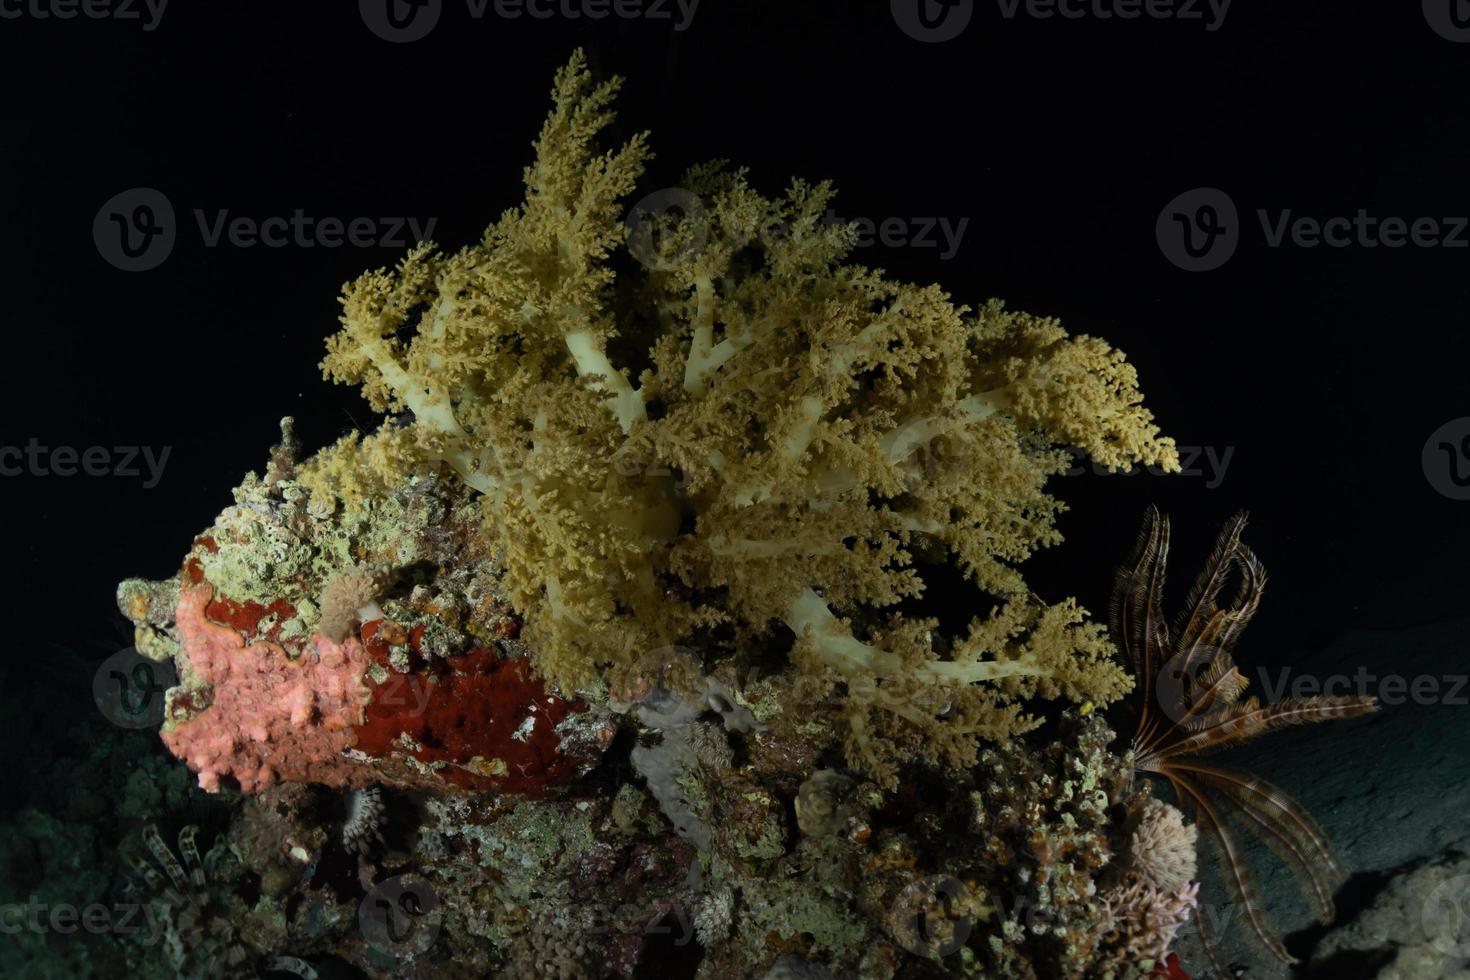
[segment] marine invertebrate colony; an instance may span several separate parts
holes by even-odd
[[[321,636],[312,656],[290,659],[263,643],[248,648],[237,630],[210,621],[205,612],[213,594],[210,585],[202,584],[182,589],[176,618],[179,635],[189,654],[187,663],[209,690],[230,690],[233,695],[198,706],[187,692],[177,692],[169,701],[170,726],[164,734],[165,743],[200,773],[201,786],[217,789],[219,777],[226,774],[248,792],[272,785],[281,774],[297,780],[310,771],[319,780],[335,780],[334,767],[342,767],[341,754],[353,744],[349,735],[354,725],[361,724],[370,693],[363,681],[369,662],[361,644],[353,637],[340,646]]]
[[[589,904],[623,898],[646,923],[682,919],[705,949],[699,976],[756,976],[786,968],[872,976],[1144,975],[1194,906],[1185,828],[1155,814],[1133,877],[1120,884],[1114,868],[1145,805],[1096,708],[1125,696],[1132,683],[1101,626],[1071,598],[1048,604],[1027,587],[1016,564],[1059,537],[1047,484],[1082,447],[1104,466],[1178,465],[1172,442],[1158,434],[1127,361],[1107,344],[991,301],[975,309],[850,261],[854,229],[824,223],[831,186],[795,181],[779,197],[762,196],[739,169],[709,163],[686,173],[681,216],[626,209],[649,152],[646,136],[603,148],[617,80],[595,85],[579,52],[555,77],[552,109],[524,175],[526,199],[458,253],[419,245],[396,266],[349,282],[323,368],[329,379],[360,385],[383,424],[302,458],[288,419],[263,477],[250,473],[168,582],[124,582],[118,594],[147,656],[176,662],[162,738],[210,790],[259,794],[237,816],[241,874],[260,877],[252,922],[279,945],[344,958],[371,975],[539,970],[626,976],[648,955],[649,937],[581,924]],[[391,963],[352,926],[368,888],[411,871],[442,899],[443,934]],[[961,571],[966,624],[914,617],[903,604],[924,595],[929,568]],[[422,826],[377,849],[378,788],[411,791]],[[340,849],[310,795],[282,782],[356,790]],[[921,937],[904,911],[953,891],[941,942]],[[1059,722],[1042,747],[1025,741],[1045,709]]]
[[[1170,784],[1180,805],[1192,810],[1200,828],[1219,844],[1227,888],[1242,905],[1251,931],[1274,956],[1286,963],[1295,962],[1270,928],[1256,894],[1255,880],[1227,818],[1233,813],[1247,829],[1267,840],[1309,887],[1324,925],[1333,919],[1332,888],[1341,872],[1324,836],[1301,805],[1282,790],[1251,774],[1202,761],[1199,757],[1286,726],[1359,716],[1377,710],[1373,697],[1316,695],[1262,704],[1255,696],[1240,700],[1248,682],[1233,662],[1232,650],[1258,606],[1265,584],[1264,568],[1240,540],[1247,518],[1240,513],[1226,525],[1173,625],[1163,618],[1162,594],[1169,542],[1168,519],[1151,510],[1133,557],[1119,569],[1115,584],[1112,623],[1117,642],[1127,655],[1138,680],[1131,702],[1139,724],[1133,746],[1135,770],[1160,776]],[[1216,601],[1235,573],[1241,578],[1233,600],[1223,608]],[[1200,918],[1201,935],[1211,956],[1215,956],[1207,919]]]
[[[755,192],[742,172],[716,163],[691,169],[682,189],[704,203],[682,218],[644,214],[632,267],[623,255],[625,201],[650,153],[643,134],[607,152],[595,140],[608,123],[617,80],[594,85],[579,52],[556,77],[553,107],[525,173],[526,201],[491,225],[479,243],[448,255],[421,244],[392,269],[368,273],[344,288],[342,325],[322,366],[330,379],[360,385],[373,408],[394,415],[376,434],[349,437],[304,465],[300,478],[319,505],[357,507],[412,474],[450,470],[478,493],[487,538],[505,559],[505,581],[539,670],[563,688],[628,684],[651,668],[647,653],[686,643],[710,663],[783,630],[795,644],[788,658],[805,675],[847,685],[848,752],[891,786],[890,729],[918,728],[936,762],[972,763],[977,736],[1005,736],[1031,724],[1016,701],[1030,695],[1110,702],[1128,688],[1101,632],[1071,600],[1047,606],[1031,599],[1012,563],[1058,538],[1044,481],[1064,468],[1062,446],[1079,446],[1110,468],[1141,462],[1178,467],[1172,442],[1159,436],[1123,356],[1095,337],[1070,337],[1054,322],[988,304],[977,310],[954,305],[938,286],[909,286],[847,261],[854,230],[822,222],[832,188],[796,181],[776,199]],[[924,546],[945,554],[982,590],[1007,601],[963,636],[936,638],[932,625],[880,614],[925,588],[913,551]]]
[[[1197,827],[1184,823],[1180,810],[1158,800],[1150,799],[1142,806],[1139,827],[1133,832],[1129,851],[1132,864],[1144,881],[1157,887],[1171,889],[1183,886],[1195,878],[1196,864]]]
[[[385,805],[380,787],[372,787],[367,789],[349,791],[346,801],[347,812],[341,831],[341,840],[344,847],[356,853],[368,853],[374,846],[384,844],[382,829],[386,819]]]

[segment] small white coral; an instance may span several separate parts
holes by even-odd
[[[377,786],[366,789],[349,791],[347,798],[347,816],[342,828],[341,839],[347,851],[361,854],[369,851],[374,844],[385,845],[382,830],[386,822],[386,805],[381,791]]]
[[[733,892],[727,887],[722,886],[707,894],[694,915],[694,927],[699,943],[707,950],[728,936],[732,924]]]
[[[1131,864],[1145,883],[1166,891],[1174,891],[1196,877],[1198,827],[1184,823],[1183,814],[1176,808],[1158,799],[1148,799],[1143,806],[1140,822],[1131,839],[1130,852]]]

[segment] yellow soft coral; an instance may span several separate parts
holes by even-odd
[[[713,163],[689,171],[682,192],[700,203],[681,215],[640,215],[639,260],[628,255],[623,204],[649,156],[642,134],[613,152],[597,148],[618,81],[594,85],[579,51],[555,78],[554,105],[525,174],[526,201],[491,225],[481,242],[449,256],[427,246],[344,287],[342,331],[331,339],[323,370],[336,381],[359,384],[375,409],[401,416],[371,437],[345,440],[304,467],[304,481],[353,502],[412,471],[445,466],[482,494],[486,532],[506,558],[507,582],[543,671],[561,686],[590,686],[639,670],[645,654],[682,642],[712,658],[788,630],[795,642],[789,658],[805,676],[844,686],[852,756],[889,783],[899,740],[919,734],[931,759],[967,764],[979,736],[1001,737],[1032,725],[1017,703],[1030,695],[1108,702],[1128,687],[1098,630],[1071,601],[1047,608],[1029,595],[1013,564],[1058,537],[1045,481],[1070,461],[1063,446],[1078,446],[1110,468],[1141,462],[1178,468],[1172,441],[1160,438],[1123,356],[1093,337],[1069,337],[1056,322],[1007,311],[994,300],[977,311],[953,305],[943,289],[890,281],[880,271],[845,262],[855,232],[824,221],[833,189],[796,181],[777,199],[757,194],[741,171]],[[980,590],[1007,601],[961,640],[939,642],[931,625],[876,614],[925,588],[911,550],[949,554]]]

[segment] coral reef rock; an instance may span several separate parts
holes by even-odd
[[[211,927],[241,962],[377,977],[743,978],[1134,977],[1154,972],[1193,904],[1189,832],[1139,788],[1100,713],[1133,684],[1102,627],[1074,599],[1042,600],[1016,566],[1060,538],[1047,485],[1083,450],[1102,466],[1179,468],[1176,450],[1143,406],[1134,369],[1107,343],[991,301],[974,308],[851,262],[857,230],[826,220],[833,188],[799,181],[769,198],[723,163],[691,168],[683,189],[700,203],[654,215],[627,201],[649,157],[646,136],[604,147],[617,81],[595,83],[580,51],[558,74],[521,205],[507,209],[478,242],[449,254],[428,243],[348,284],[322,369],[332,381],[361,386],[378,424],[304,457],[289,419],[262,475],[250,473],[164,581],[127,580],[117,593],[142,655],[174,665],[161,739],[229,813],[209,873]],[[920,601],[961,613],[944,621],[919,615]],[[931,576],[955,592],[926,595]]]
[[[1388,877],[1370,903],[1349,922],[1327,933],[1315,947],[1306,968],[1308,977],[1346,980],[1470,980],[1470,864],[1470,839],[1465,839],[1434,860],[1419,862]]]

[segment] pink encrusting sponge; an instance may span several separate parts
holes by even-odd
[[[339,644],[320,634],[293,660],[279,644],[260,639],[247,646],[240,632],[205,617],[214,590],[207,582],[181,589],[176,621],[182,646],[197,677],[217,692],[229,692],[228,697],[215,697],[208,706],[191,704],[188,693],[174,698],[162,738],[170,749],[197,771],[201,788],[216,792],[223,776],[233,777],[244,792],[256,792],[281,781],[315,782],[334,786],[371,784],[373,775],[342,755],[355,741],[355,729],[363,723],[371,693],[362,678],[368,667],[368,654],[354,636]]]

